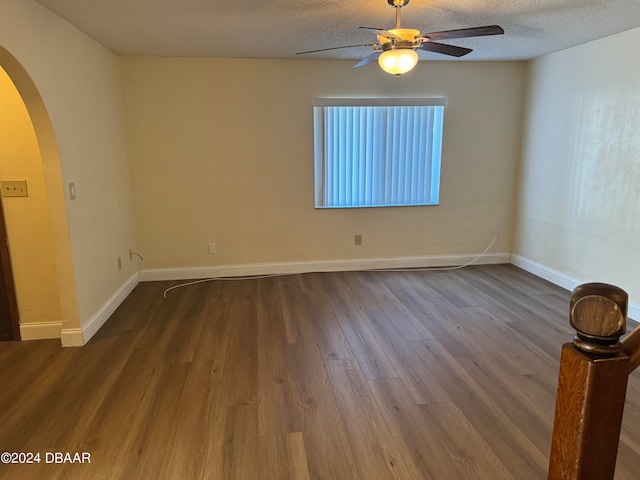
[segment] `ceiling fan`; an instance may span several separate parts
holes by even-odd
[[[422,33],[418,30],[401,28],[401,8],[407,5],[410,0],[387,0],[388,4],[396,10],[396,28],[389,30],[371,27],[358,27],[362,29],[376,31],[378,43],[369,43],[326,48],[296,53],[300,55],[339,49],[368,46],[373,49],[373,53],[354,65],[354,68],[363,66],[377,59],[382,70],[394,75],[399,76],[413,69],[418,61],[417,50],[423,50],[457,57],[461,57],[470,53],[472,49],[435,42],[441,40],[505,34],[504,30],[496,25],[451,30],[427,33]]]

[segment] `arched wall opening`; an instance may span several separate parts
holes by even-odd
[[[12,54],[0,46],[0,101],[11,108],[4,109],[9,118],[0,118],[0,147],[9,153],[0,160],[0,180],[27,179],[29,198],[3,198],[5,218],[9,239],[20,321],[20,332],[23,340],[61,337],[62,328],[78,328],[79,320],[76,290],[71,251],[63,177],[53,127],[40,94],[27,72]]]

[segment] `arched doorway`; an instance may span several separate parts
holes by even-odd
[[[23,130],[16,133],[13,129],[4,141],[8,142],[9,150],[19,144],[21,150],[13,155],[12,161],[12,165],[0,165],[0,172],[26,177],[32,182],[33,192],[28,187],[30,198],[23,200],[3,198],[13,271],[18,314],[12,318],[14,338],[31,339],[60,337],[61,330],[68,324],[75,326],[78,320],[76,293],[61,169],[53,128],[43,101],[35,85],[20,63],[7,50],[0,47],[0,73],[5,75],[4,91],[9,97],[13,86],[23,109],[22,113],[15,113],[17,121],[11,123],[11,130],[14,123],[24,125]],[[19,334],[15,335],[16,316],[20,316]],[[17,104],[15,97],[11,99],[13,107]],[[13,181],[19,178],[6,178]]]

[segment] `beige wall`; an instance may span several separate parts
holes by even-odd
[[[0,162],[0,180],[27,180],[28,197],[3,198],[5,221],[7,227],[15,288],[21,324],[56,323],[61,327],[62,321],[52,233],[48,202],[46,194],[44,173],[36,136],[24,103],[12,82],[4,70],[0,67]]]
[[[71,246],[69,262],[58,261],[58,269],[73,265],[72,274],[64,274],[65,293],[75,287],[77,294],[76,319],[65,318],[67,328],[76,328],[87,323],[104,304],[137,270],[136,261],[129,261],[128,252],[135,244],[117,57],[64,21],[30,0],[3,0],[0,4],[0,43],[26,72],[40,96],[55,137],[46,140],[55,144],[60,164],[52,165],[51,155],[42,155],[46,174],[57,167],[62,173],[57,182],[47,183],[47,190],[60,205],[49,202],[55,223],[54,236],[65,237],[59,230],[67,227]],[[19,68],[10,68],[2,64],[22,94],[24,83],[13,78]],[[66,184],[75,182],[78,196],[76,201],[69,201]],[[122,256],[123,268],[117,271],[116,256]],[[39,123],[33,122],[40,142]],[[56,249],[65,249],[60,240],[56,241]],[[40,113],[30,110],[32,117]],[[32,103],[25,99],[28,109]]]
[[[493,252],[510,252],[517,163],[520,151],[520,125],[526,66],[519,62],[485,63],[421,62],[414,71],[400,79],[381,72],[375,65],[353,70],[352,62],[311,60],[256,60],[123,57],[120,61],[137,236],[146,269],[279,262],[479,253],[488,245],[494,225],[502,232]],[[313,196],[313,162],[312,99],[325,96],[445,96],[446,100],[440,206],[431,207],[315,210]],[[208,255],[206,243],[215,241],[218,254]],[[363,234],[363,247],[354,247],[355,233]]]
[[[530,63],[526,126],[520,187],[519,210],[516,223],[514,253],[581,282],[598,281],[613,283],[627,290],[633,303],[640,304],[640,127],[640,62],[635,61],[640,40],[640,28],[541,58]]]

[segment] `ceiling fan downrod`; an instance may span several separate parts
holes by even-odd
[[[401,27],[401,14],[400,9],[408,4],[410,0],[387,0],[389,5],[393,7],[396,11],[396,29],[400,29]]]

